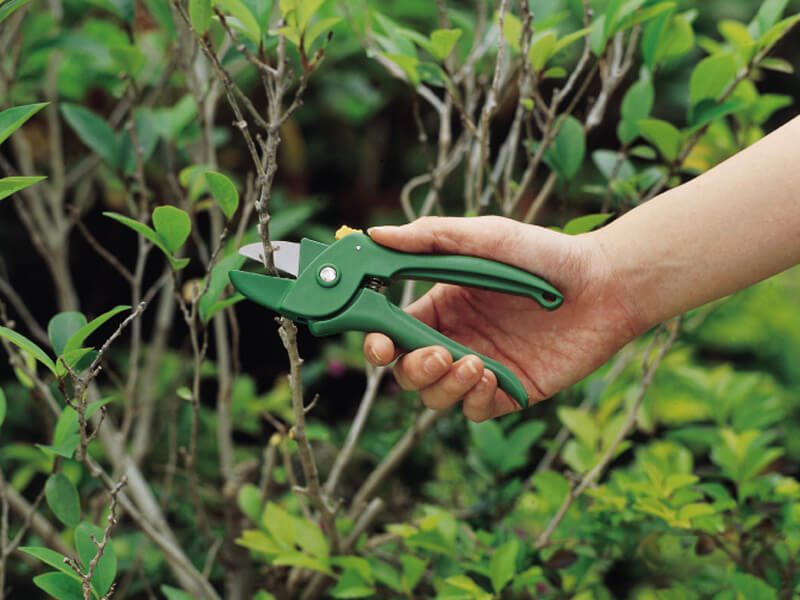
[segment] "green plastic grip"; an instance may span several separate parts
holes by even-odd
[[[314,336],[326,336],[347,331],[380,332],[388,335],[400,349],[408,351],[432,345],[440,345],[447,349],[455,361],[469,354],[479,356],[487,368],[495,374],[499,387],[511,396],[523,407],[528,406],[528,394],[521,382],[509,368],[497,361],[482,355],[456,342],[434,329],[426,325],[394,305],[383,295],[370,289],[362,289],[343,311],[330,319],[310,321],[307,325]]]

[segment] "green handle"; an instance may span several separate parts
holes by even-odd
[[[563,296],[557,289],[542,279],[526,271],[500,262],[472,256],[405,253],[380,246],[365,235],[361,242],[364,252],[374,256],[374,260],[370,260],[367,273],[387,279],[398,278],[436,281],[479,288],[528,297],[534,300],[547,310],[556,309],[563,301]]]
[[[443,256],[431,255],[415,255],[412,260],[406,260],[406,265],[396,270],[391,277],[449,283],[522,296],[531,298],[548,311],[559,307],[563,301],[563,296],[558,290],[542,279],[532,274],[502,263],[475,257],[452,255]]]
[[[528,394],[519,379],[508,367],[497,361],[482,355],[452,340],[446,336],[416,319],[394,305],[383,295],[370,289],[363,289],[343,311],[331,319],[310,321],[308,325],[312,335],[323,336],[349,331],[380,332],[389,336],[398,347],[408,351],[432,345],[440,345],[446,348],[455,360],[470,354],[479,356],[486,367],[495,374],[499,387],[516,400],[524,408],[528,403]]]

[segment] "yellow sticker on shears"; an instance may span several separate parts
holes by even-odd
[[[338,241],[347,235],[354,233],[363,233],[363,230],[359,229],[352,228],[346,225],[342,225],[335,233],[335,240]]]

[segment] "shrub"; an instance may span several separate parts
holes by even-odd
[[[388,129],[399,105],[416,133],[398,132],[397,159],[388,178],[406,177],[390,220],[432,214],[498,214],[581,233],[710,167],[762,136],[771,120],[793,98],[760,89],[766,71],[791,72],[790,62],[770,55],[800,18],[787,12],[787,0],[767,0],[744,22],[728,18],[705,30],[719,6],[656,0],[462,3],[229,0],[7,0],[0,4],[0,154],[3,257],[9,267],[0,279],[0,337],[11,366],[0,394],[2,526],[0,530],[0,593],[30,593],[29,581],[59,600],[161,595],[173,599],[366,597],[455,598],[789,598],[799,593],[800,511],[797,379],[796,271],[704,308],[645,335],[588,379],[541,406],[495,421],[468,425],[458,414],[419,411],[415,398],[393,388],[385,369],[365,368],[357,333],[315,345],[283,318],[276,337],[269,315],[246,306],[228,286],[227,272],[244,264],[236,250],[245,243],[304,234],[329,243],[335,206],[300,192],[303,164],[355,167],[350,151],[322,152],[331,139],[353,140],[368,122]],[[357,207],[376,219],[386,207]],[[403,302],[422,290],[406,284]],[[376,168],[376,157],[363,153],[367,170]],[[49,275],[26,281],[24,270]]]

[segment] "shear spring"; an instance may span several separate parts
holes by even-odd
[[[372,290],[377,292],[381,292],[387,285],[385,281],[377,277],[370,276],[366,276],[364,282],[365,287]]]

